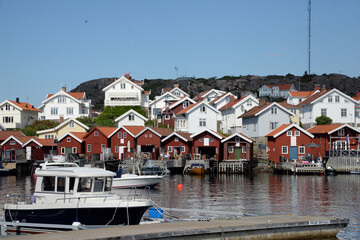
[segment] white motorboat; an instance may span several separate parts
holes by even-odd
[[[52,224],[71,225],[74,223],[80,223],[87,226],[94,225],[134,225],[139,223],[145,211],[152,205],[150,199],[140,199],[135,196],[121,196],[112,192],[112,180],[115,175],[113,172],[97,168],[78,167],[76,163],[43,163],[37,168],[35,172],[37,178],[34,195],[27,197],[15,195],[8,195],[7,202],[4,206],[5,221],[16,221],[29,223]]]
[[[117,176],[113,178],[113,182],[112,184],[114,188],[153,188],[161,182],[163,178],[163,176],[153,175],[140,175],[132,174],[128,173],[126,168],[123,168],[116,172]]]

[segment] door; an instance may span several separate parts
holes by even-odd
[[[235,160],[240,160],[241,158],[241,147],[235,147]]]
[[[290,146],[289,149],[289,158],[290,160],[295,159],[297,159],[297,147]]]

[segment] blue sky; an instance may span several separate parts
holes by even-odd
[[[137,80],[156,78],[197,77],[221,77],[225,75],[252,75],[286,74],[303,75],[307,68],[307,52],[308,21],[307,8],[308,0],[232,0],[217,1],[207,0],[165,0],[161,1],[113,0],[60,0],[56,1],[42,0],[0,0],[0,102],[7,99],[13,100],[17,97],[38,107],[49,93],[56,93],[65,84],[68,91],[84,81],[105,77],[119,77],[128,71]],[[312,0],[311,72],[320,75],[324,73],[340,73],[353,77],[360,77],[360,0]]]

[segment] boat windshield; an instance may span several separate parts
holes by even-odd
[[[88,177],[84,177],[79,179],[79,183],[78,187],[77,192],[92,192],[90,191],[96,192],[111,191],[111,187],[112,181],[111,177],[96,177],[92,178]]]

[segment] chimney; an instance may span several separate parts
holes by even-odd
[[[126,78],[129,80],[132,80],[132,78],[129,73],[125,73],[124,76]]]
[[[356,94],[356,98],[359,98],[360,96],[360,92],[357,92]]]
[[[320,92],[320,85],[319,84],[315,84],[314,89],[315,90],[319,90]]]
[[[66,86],[64,86],[60,89],[65,92],[66,92]]]
[[[259,108],[264,105],[266,104],[266,99],[260,99],[259,104]]]
[[[60,124],[64,122],[64,118],[61,114],[60,119]]]
[[[174,84],[174,88],[178,88],[179,86],[179,84]]]
[[[325,84],[323,84],[321,88],[321,91],[326,90]]]
[[[18,103],[20,103],[19,98],[17,96],[16,101]]]

